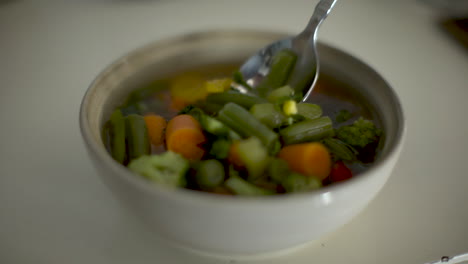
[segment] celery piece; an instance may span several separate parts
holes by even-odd
[[[314,119],[319,118],[322,114],[322,110],[320,106],[316,104],[306,103],[299,103],[298,105],[297,103],[297,108],[298,114],[308,119]]]
[[[285,86],[275,89],[271,92],[268,94],[267,99],[269,102],[274,103],[278,103],[284,100],[285,98],[290,99],[294,95],[294,91],[289,85],[285,85]]]
[[[253,136],[258,138],[262,143],[270,152],[277,148],[278,135],[266,126],[263,124],[245,109],[242,107],[234,103],[228,103],[218,112],[218,119],[243,137],[247,138]]]
[[[287,49],[283,49],[276,53],[272,58],[270,66],[270,70],[264,78],[256,88],[258,91],[260,96],[264,97],[270,93],[274,89],[281,87],[285,85],[289,77],[294,68],[297,59],[297,55],[291,50]]]
[[[275,193],[274,191],[262,188],[255,185],[243,179],[239,176],[235,175],[231,175],[225,182],[225,185],[229,190],[238,195],[253,196],[270,195]]]
[[[249,180],[254,180],[263,174],[267,166],[268,166],[269,158],[267,149],[263,146],[259,139],[255,137],[251,137],[251,138],[239,141],[237,148],[238,153],[239,157],[245,165],[247,169],[248,175]]]
[[[279,132],[283,141],[287,145],[312,141],[317,141],[322,139],[328,136],[332,136],[334,132],[331,119],[328,117],[321,117],[311,120],[305,120],[294,124],[283,129]]]
[[[218,160],[214,159],[210,159],[208,160],[204,160],[200,162],[197,166],[197,170],[195,178],[198,184],[202,189],[206,189],[213,188],[222,184],[224,180],[225,175],[224,166]]]
[[[256,96],[239,93],[239,92],[228,91],[226,92],[209,94],[206,98],[206,103],[210,104],[214,104],[223,105],[228,103],[231,102],[235,103],[247,109],[250,109],[254,104],[263,103],[267,102],[267,100],[263,98]]]
[[[250,113],[262,123],[269,127],[270,128],[276,128],[288,123],[287,121],[288,121],[287,117],[280,111],[278,111],[274,105],[270,103],[265,103],[261,104],[254,104],[250,110]]]
[[[127,158],[126,149],[126,130],[125,119],[121,111],[117,108],[112,114],[109,121],[109,128],[108,132],[110,149],[112,157],[119,163],[124,164]]]
[[[143,155],[150,155],[151,147],[150,143],[147,129],[145,121],[143,116],[132,114],[125,118],[127,144],[128,156],[129,161],[130,161]]]

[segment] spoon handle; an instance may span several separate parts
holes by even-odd
[[[313,14],[306,27],[301,34],[302,35],[309,37],[315,35],[316,32],[321,23],[324,21],[337,1],[338,0],[320,0],[320,1],[316,6]]]

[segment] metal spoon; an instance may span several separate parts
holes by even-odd
[[[240,71],[246,81],[251,87],[255,88],[264,77],[268,74],[271,62],[271,58],[279,51],[285,49],[292,49],[298,56],[294,70],[289,78],[288,84],[302,92],[304,96],[302,101],[306,101],[313,89],[318,78],[319,68],[319,58],[316,48],[316,44],[318,28],[328,15],[336,2],[336,0],[321,0],[316,6],[313,14],[304,30],[296,36],[280,40],[269,45],[258,51],[255,55],[251,57],[241,66]],[[249,93],[248,90],[240,86],[233,87],[243,93]]]

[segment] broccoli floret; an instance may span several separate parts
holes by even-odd
[[[186,184],[186,180],[185,175],[189,168],[189,162],[179,154],[171,151],[166,152],[158,155],[150,155],[152,156],[145,155],[131,161],[128,166],[129,169],[152,181],[172,187],[184,187]]]
[[[374,142],[377,142],[382,133],[382,131],[376,127],[372,121],[363,119],[361,116],[359,119],[355,121],[352,125],[343,126],[337,129],[336,134],[337,137],[344,142],[352,146],[364,148],[367,145]]]
[[[338,123],[342,123],[347,121],[352,118],[352,113],[345,109],[341,110],[340,110],[336,116],[335,121]]]

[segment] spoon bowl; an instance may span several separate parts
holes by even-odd
[[[288,84],[296,90],[304,95],[302,101],[306,101],[312,91],[315,84],[318,78],[319,68],[319,58],[316,47],[317,36],[318,28],[328,15],[335,4],[337,0],[321,0],[316,6],[313,14],[304,30],[296,36],[283,39],[268,45],[260,50],[246,61],[240,68],[240,71],[249,86],[253,87],[253,91],[247,89],[247,88],[239,86],[233,87],[243,93],[255,93],[255,88],[265,77],[269,72],[273,56],[280,51],[286,49],[292,50],[298,57],[293,70],[289,77]]]

